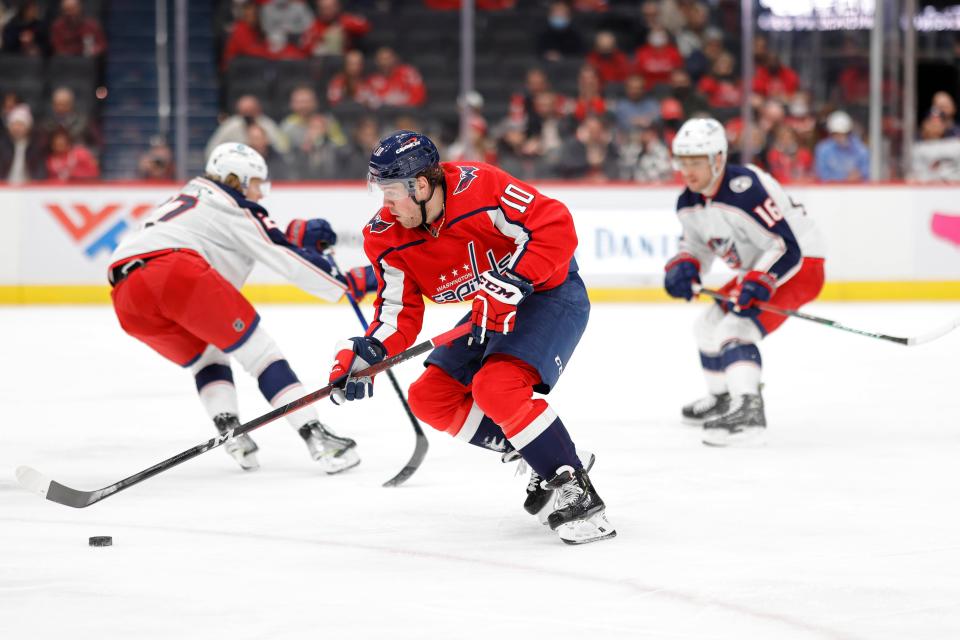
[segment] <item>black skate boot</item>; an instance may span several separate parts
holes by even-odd
[[[237,416],[229,413],[223,413],[212,418],[219,433],[228,436],[223,445],[227,453],[236,460],[243,470],[248,471],[258,470],[259,466],[256,455],[258,447],[249,435],[245,434],[234,437],[232,432],[241,426]]]
[[[314,420],[307,423],[298,429],[298,433],[305,442],[313,459],[317,461],[325,472],[329,474],[336,474],[356,466],[360,463],[355,441],[349,438],[338,436],[318,421]]]
[[[747,394],[733,397],[729,411],[725,414],[704,423],[703,428],[702,442],[710,446],[755,445],[764,444],[766,436],[766,423],[762,396],[758,394]]]
[[[556,509],[548,517],[548,523],[552,530],[556,530],[563,541],[568,544],[582,544],[615,537],[617,532],[606,519],[604,503],[594,488],[585,469],[575,470],[568,465],[558,468],[556,475],[545,484],[546,488],[558,491]]]
[[[683,422],[689,424],[698,426],[703,424],[707,420],[721,416],[728,411],[730,403],[730,397],[729,393],[725,392],[720,394],[712,394],[697,400],[683,407],[682,410]]]
[[[544,486],[544,478],[531,468],[531,473],[526,490],[526,497],[523,505],[526,512],[539,518],[541,524],[548,525],[547,518],[552,509],[555,491]],[[589,471],[595,463],[596,458],[594,454],[587,451],[578,450],[578,456],[584,465],[584,469]],[[501,460],[506,463],[521,459],[521,464],[525,465],[519,452],[515,450],[505,453]],[[518,469],[519,474],[523,471]]]

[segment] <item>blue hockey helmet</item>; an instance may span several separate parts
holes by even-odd
[[[386,192],[388,185],[403,185],[408,195],[415,199],[416,178],[421,175],[429,174],[431,169],[439,165],[440,157],[437,147],[428,137],[420,133],[407,130],[398,130],[381,139],[371,155],[369,163],[368,184]]]

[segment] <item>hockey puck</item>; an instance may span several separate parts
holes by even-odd
[[[94,547],[101,547],[112,546],[112,536],[94,536],[89,538],[89,546]]]

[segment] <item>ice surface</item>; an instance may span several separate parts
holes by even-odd
[[[960,387],[960,331],[928,345],[908,349],[792,319],[763,345],[770,445],[754,451],[702,447],[697,430],[679,425],[679,407],[703,392],[691,327],[697,308],[674,305],[596,305],[586,337],[550,399],[576,439],[599,455],[592,476],[620,537],[593,545],[569,548],[522,510],[525,481],[495,456],[428,429],[432,447],[421,470],[400,489],[379,486],[403,466],[413,449],[412,430],[387,381],[379,381],[374,400],[340,408],[321,403],[321,419],[359,441],[363,464],[342,476],[322,475],[289,425],[277,422],[253,433],[260,446],[261,471],[246,475],[221,451],[213,451],[82,511],[54,504],[19,488],[13,470],[26,464],[71,487],[96,490],[215,435],[196,400],[191,377],[122,333],[109,307],[4,308],[0,313],[4,340],[0,385],[0,638],[234,638],[440,638],[891,639],[960,638]],[[349,307],[264,307],[262,318],[309,389],[322,386],[336,340],[360,332]],[[807,310],[857,327],[916,336],[960,314],[959,304],[815,304]],[[253,381],[235,369],[245,421],[268,410]],[[430,306],[424,336],[444,331],[464,309]],[[407,385],[420,372],[419,363],[405,363],[395,373]],[[113,535],[114,547],[89,548],[86,540],[93,535]]]

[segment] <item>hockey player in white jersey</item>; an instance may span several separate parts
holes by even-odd
[[[269,333],[261,326],[259,314],[239,291],[257,261],[261,262],[302,289],[322,299],[337,301],[347,289],[362,297],[354,279],[341,276],[314,247],[317,239],[335,243],[335,235],[325,221],[314,219],[309,226],[314,236],[300,248],[289,241],[258,202],[266,191],[267,167],[259,153],[244,144],[228,143],[216,147],[207,162],[204,176],[195,178],[146,218],[142,228],[124,239],[113,254],[108,274],[115,311],[123,329],[168,359],[192,371],[202,403],[220,433],[229,436],[223,446],[245,471],[258,468],[256,444],[248,434],[232,437],[232,430],[239,426],[238,402],[230,365],[231,356],[256,378],[262,393],[274,408],[306,395],[298,379]],[[315,408],[309,405],[286,416],[326,473],[338,473],[360,463],[354,440],[337,435],[319,421]]]
[[[727,139],[723,126],[717,120],[700,118],[687,121],[679,130],[672,144],[675,168],[681,173],[686,188],[678,199],[677,211],[683,230],[679,253],[666,264],[665,287],[671,297],[693,299],[702,274],[706,273],[717,256],[738,274],[719,290],[730,297],[731,302],[711,304],[696,321],[695,332],[709,395],[682,408],[684,421],[703,425],[703,443],[716,446],[765,442],[766,421],[761,389],[761,357],[757,344],[786,320],[785,316],[759,310],[755,303],[769,301],[780,307],[794,310],[816,298],[824,283],[824,248],[821,235],[801,205],[793,201],[773,177],[753,165],[740,166],[727,163]]]

